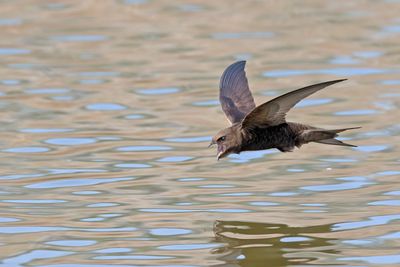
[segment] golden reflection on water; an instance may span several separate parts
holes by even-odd
[[[219,260],[227,263],[218,266],[266,266],[266,262],[269,266],[303,265],[308,263],[315,264],[317,259],[322,258],[329,258],[329,256],[341,253],[335,249],[334,243],[335,239],[318,237],[318,233],[323,235],[332,231],[332,225],[319,225],[304,227],[293,227],[283,224],[278,224],[258,223],[234,221],[216,221],[214,228],[214,232],[216,237],[216,241],[227,244],[213,251],[217,254],[224,254]]]
[[[263,266],[308,265],[395,266],[400,263],[399,246],[400,193],[399,176],[399,52],[399,1],[306,1],[253,1],[239,2],[217,1],[152,1],[140,0],[88,1],[25,1],[23,5],[10,1],[0,3],[0,27],[3,37],[0,43],[0,108],[2,112],[0,190],[0,258],[2,266],[196,266]],[[227,123],[217,101],[219,77],[226,66],[238,59],[248,59],[247,73],[252,91],[258,104],[277,95],[306,85],[331,79],[350,78],[347,82],[322,91],[303,102],[288,115],[289,119],[328,128],[361,125],[363,129],[343,135],[348,141],[360,146],[354,149],[310,144],[292,153],[279,153],[274,150],[246,153],[217,162],[213,150],[206,148],[212,135]]]

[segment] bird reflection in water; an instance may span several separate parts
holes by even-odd
[[[233,221],[216,221],[214,225],[214,231],[216,242],[227,244],[212,251],[215,254],[224,254],[217,259],[226,263],[214,265],[214,267],[221,266],[229,267],[240,266],[259,267],[271,266],[275,267],[282,266],[311,265],[318,264],[317,259],[329,258],[339,253],[335,248],[335,239],[316,237],[319,235],[332,232],[331,224],[320,225],[305,227],[293,227],[283,224],[262,223]]]

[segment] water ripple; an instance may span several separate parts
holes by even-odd
[[[19,55],[30,54],[31,52],[32,51],[28,49],[16,48],[0,48],[0,55]]]
[[[169,259],[176,258],[171,256],[166,256],[148,255],[120,255],[116,256],[99,256],[93,257],[93,259],[98,260],[156,260]]]
[[[111,103],[96,103],[92,104],[89,104],[84,107],[89,110],[102,111],[108,111],[123,110],[127,109],[127,107],[123,105],[119,104]]]
[[[334,224],[332,227],[332,230],[337,231],[356,229],[368,227],[381,225],[385,225],[393,221],[400,220],[400,214],[395,214],[391,215],[373,216],[372,216],[368,218],[368,220],[359,221],[351,222],[346,222]]]
[[[74,129],[68,128],[26,128],[19,130],[19,132],[28,133],[55,133],[66,132],[70,132],[74,131]]]
[[[54,180],[43,182],[36,183],[24,186],[27,188],[38,189],[49,189],[54,188],[69,187],[84,186],[102,184],[106,183],[110,183],[122,181],[126,181],[136,179],[132,177],[127,177],[125,178],[97,178],[89,179],[91,178],[81,179],[66,179]]]
[[[150,234],[158,236],[169,236],[184,235],[192,233],[192,231],[188,229],[176,228],[155,228],[150,230]]]
[[[163,140],[167,142],[180,143],[195,143],[210,142],[211,140],[211,136],[201,136],[197,137],[189,137],[171,138],[167,138]]]
[[[193,159],[193,157],[185,156],[171,156],[169,157],[165,157],[158,160],[156,161],[161,162],[185,162]]]
[[[158,249],[163,250],[176,250],[181,251],[190,250],[209,249],[219,247],[222,245],[210,243],[205,243],[203,244],[181,244],[171,245],[159,246]]]
[[[93,251],[95,253],[109,254],[114,253],[128,253],[134,251],[131,248],[117,247],[113,248],[109,248],[101,249]]]
[[[104,41],[108,39],[108,37],[107,36],[99,35],[61,35],[57,36],[54,36],[49,39],[51,39],[55,41],[68,42],[93,42]]]
[[[366,178],[362,177],[344,177],[340,178],[336,178],[336,180],[343,180],[347,182],[332,184],[304,186],[300,189],[317,192],[338,191],[354,189],[362,188],[363,187],[374,184],[373,182],[369,182]]]
[[[325,69],[303,70],[277,70],[264,72],[263,75],[265,77],[270,77],[274,78],[285,77],[295,76],[310,75],[322,74],[327,75],[333,75],[337,76],[346,77],[360,75],[368,75],[388,73],[395,72],[389,69],[367,68],[333,68],[331,69]]]
[[[94,138],[82,138],[75,137],[71,138],[51,138],[44,141],[46,143],[54,145],[68,146],[72,146],[90,144],[95,143],[98,141]]]
[[[236,39],[253,39],[266,38],[270,38],[274,36],[274,33],[270,32],[218,32],[220,33],[216,33],[212,34],[212,38],[215,39],[219,40]]]
[[[41,153],[50,151],[50,149],[46,147],[40,147],[36,146],[34,147],[18,147],[1,150],[4,152],[15,153]]]
[[[389,254],[391,255],[372,256],[352,257],[343,257],[338,259],[338,260],[345,261],[358,261],[365,262],[371,264],[379,264],[377,265],[386,264],[400,264],[400,254]]]
[[[46,244],[51,245],[58,246],[77,247],[81,247],[93,245],[97,243],[96,241],[92,240],[75,240],[69,239],[67,240],[58,240],[46,242]]]
[[[56,258],[68,255],[74,254],[74,252],[63,251],[51,250],[33,250],[31,251],[14,257],[3,259],[2,263],[6,265],[4,266],[21,266],[32,261],[42,259]]]
[[[172,148],[168,146],[126,146],[122,147],[116,148],[117,151],[128,152],[133,152],[150,151],[162,151],[171,150]]]
[[[63,94],[68,93],[72,90],[65,88],[36,88],[32,89],[27,89],[23,91],[27,93],[30,94]]]
[[[368,205],[377,206],[400,206],[400,200],[383,200],[381,201],[377,201],[369,202]]]
[[[136,90],[137,93],[145,95],[161,95],[172,94],[177,93],[181,91],[179,88],[173,87],[169,87],[171,88],[158,88],[140,89]]]

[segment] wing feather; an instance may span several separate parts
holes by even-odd
[[[229,121],[233,124],[239,122],[251,111],[255,108],[255,103],[252,95],[249,88],[248,83],[244,69],[245,67],[246,61],[238,61],[229,66],[224,72],[221,77],[220,82],[220,102],[223,110]]]
[[[275,98],[257,107],[253,110],[243,119],[242,124],[242,128],[263,127],[278,125],[286,122],[286,113],[299,102],[303,99],[320,90],[326,87],[339,82],[346,80],[347,79],[340,79],[316,84],[301,88],[285,94]]]

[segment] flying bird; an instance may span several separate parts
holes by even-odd
[[[220,95],[219,97],[222,108],[231,125],[230,127],[220,130],[212,139],[210,146],[217,145],[217,159],[225,157],[232,153],[238,154],[243,151],[261,150],[265,149],[276,148],[282,152],[291,152],[295,147],[300,148],[301,146],[310,142],[314,142],[323,144],[355,147],[354,145],[348,144],[336,139],[339,133],[348,130],[361,128],[358,127],[335,129],[330,130],[293,122],[286,122],[286,113],[300,101],[314,93],[326,87],[347,79],[329,81],[312,85],[295,90],[275,98],[256,107],[253,97],[249,88],[244,68],[247,61],[239,61],[229,66],[223,73],[220,82]]]

